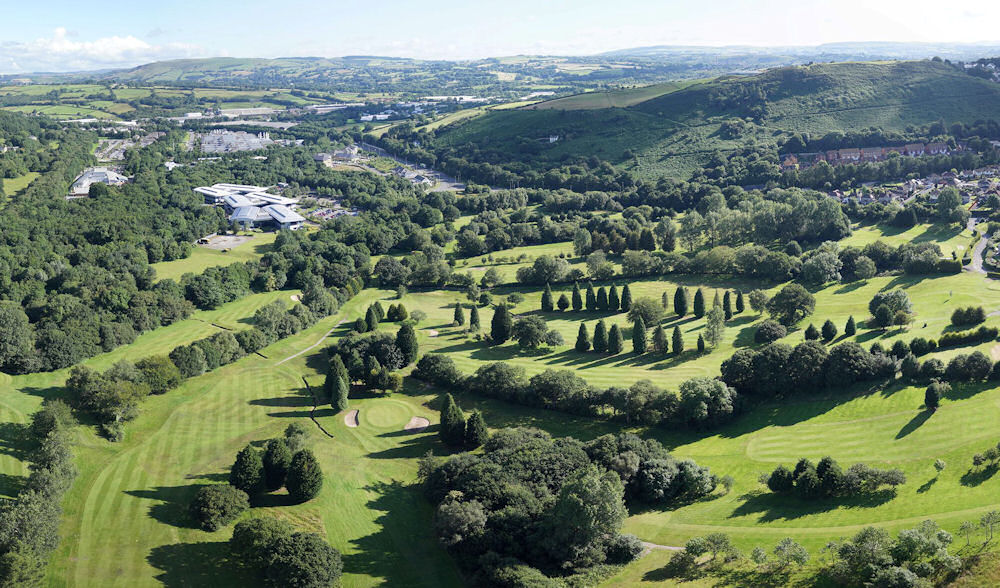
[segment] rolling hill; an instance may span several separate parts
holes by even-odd
[[[686,177],[714,153],[731,151],[749,144],[774,145],[780,138],[797,132],[820,136],[832,131],[862,131],[874,127],[887,132],[906,133],[938,121],[970,123],[1000,115],[1000,85],[971,76],[948,63],[927,61],[833,63],[778,68],[753,76],[728,76],[670,91],[654,91],[647,100],[633,101],[637,93],[633,88],[597,101],[587,94],[541,103],[550,109],[496,111],[439,131],[437,143],[444,147],[474,146],[500,164],[505,154],[512,160],[532,163],[535,168],[564,161],[567,156],[594,156],[631,168],[642,177]],[[560,140],[524,152],[526,143],[557,134]],[[732,132],[731,125],[736,118],[747,121],[738,132]],[[617,103],[626,107],[603,107]]]

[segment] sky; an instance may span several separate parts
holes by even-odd
[[[833,42],[904,41],[925,42],[1000,42],[1000,2],[976,0],[950,5],[924,0],[799,0],[791,3],[772,0],[617,0],[456,0],[359,2],[355,0],[296,0],[290,3],[271,0],[48,0],[36,1],[6,1],[0,23],[0,73],[85,70],[133,66],[165,59],[220,56],[263,57],[373,55],[439,59],[463,59],[523,54],[581,55],[626,48],[653,45],[756,46],[814,45]]]

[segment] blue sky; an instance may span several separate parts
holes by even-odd
[[[0,23],[0,73],[74,70],[130,66],[162,59],[213,56],[265,57],[370,54],[409,57],[456,59],[519,54],[584,54],[645,45],[805,45],[849,41],[906,41],[975,42],[1000,40],[1000,3],[984,1],[965,2],[954,5],[908,0],[801,0],[794,2],[751,0],[712,0],[705,2],[666,0],[506,0],[502,1],[452,0],[359,2],[355,0],[266,0],[133,0],[129,2],[102,0],[6,1]]]

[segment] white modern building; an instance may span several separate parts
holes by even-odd
[[[111,186],[119,186],[129,182],[127,177],[109,168],[103,167],[95,167],[85,170],[73,183],[70,191],[72,195],[88,195],[91,184],[102,183]]]
[[[277,229],[288,230],[297,230],[304,224],[305,218],[285,206],[279,205],[268,205],[263,207],[253,206],[243,206],[235,209],[228,219],[232,222],[240,225],[245,229],[249,229],[262,226],[272,226]]]
[[[257,206],[278,205],[294,209],[298,203],[297,199],[289,198],[267,192],[268,187],[222,183],[218,183],[211,186],[195,187],[194,191],[204,196],[206,204],[215,205],[222,204],[230,213],[238,208],[248,206]]]

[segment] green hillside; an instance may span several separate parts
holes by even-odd
[[[913,61],[822,64],[780,68],[754,76],[720,78],[670,92],[652,92],[656,96],[635,104],[629,101],[635,90],[624,90],[621,97],[606,99],[608,104],[632,104],[624,108],[578,109],[587,95],[564,99],[568,107],[558,110],[559,99],[548,103],[550,109],[498,111],[440,132],[438,140],[441,147],[460,147],[470,144],[495,163],[502,164],[504,156],[530,164],[536,169],[564,161],[567,156],[594,155],[646,177],[670,176],[687,177],[714,153],[731,151],[749,144],[772,145],[792,133],[808,133],[817,137],[833,131],[862,131],[874,127],[894,134],[911,132],[939,120],[969,123],[991,117],[1000,110],[1000,85],[970,76],[943,62]],[[560,135],[558,141],[525,151],[524,145],[550,135]],[[737,118],[746,120],[736,132],[730,127]]]

